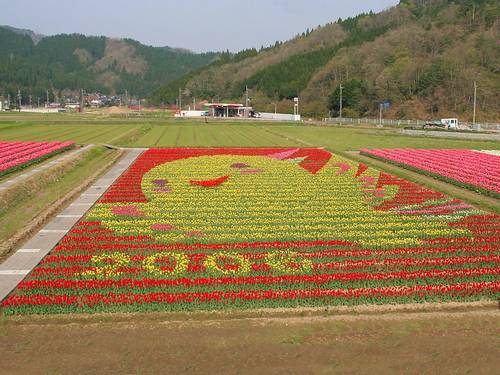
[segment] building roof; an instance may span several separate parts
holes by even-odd
[[[211,107],[216,107],[220,108],[223,107],[236,108],[240,108],[245,106],[243,104],[231,103],[207,103],[206,106]]]

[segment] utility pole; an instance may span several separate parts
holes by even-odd
[[[382,127],[382,115],[383,107],[383,103],[380,103],[379,110],[379,123]]]
[[[37,97],[37,107],[40,108],[40,97]]]
[[[29,106],[32,107],[32,96],[30,93],[29,98]]]
[[[21,91],[19,88],[18,93],[18,98],[19,112],[21,112],[21,104],[22,100]]]
[[[46,90],[46,106],[48,109],[49,101],[49,90]]]
[[[340,120],[342,120],[343,110],[343,87],[341,83],[340,86],[340,99],[339,106],[340,110],[339,112],[340,116]]]
[[[179,88],[179,110],[182,110],[182,90],[183,89]]]
[[[476,114],[477,96],[477,81],[474,81],[474,100],[473,117],[473,125],[476,125]]]
[[[127,119],[129,115],[128,100],[128,91],[126,88],[125,93],[125,98],[126,114]]]
[[[245,91],[245,116],[246,118],[250,117],[249,111],[248,106],[249,108],[249,93],[248,86],[246,86]]]
[[[84,89],[81,89],[80,107],[80,113],[83,113],[85,103],[84,100]]]

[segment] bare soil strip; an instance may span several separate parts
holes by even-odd
[[[348,315],[344,320],[312,321],[307,319],[285,320],[233,320],[169,323],[137,319],[133,321],[119,322],[112,320],[92,323],[86,322],[73,323],[69,320],[64,324],[13,324],[0,321],[1,332],[0,349],[0,367],[5,374],[210,374],[399,374],[492,374],[498,372],[498,348],[500,344],[499,314],[471,314],[427,315],[398,318],[387,316],[377,319],[361,319]]]
[[[198,323],[202,324],[226,321],[241,321],[239,320],[290,322],[352,320],[383,319],[393,320],[427,318],[442,316],[484,315],[500,317],[500,301],[463,302],[381,305],[338,306],[311,308],[254,309],[244,310],[231,309],[215,311],[172,312],[144,313],[110,313],[88,314],[69,314],[44,316],[40,315],[20,316],[8,316],[1,319],[4,324],[22,325],[71,324],[81,324],[85,325],[107,323],[154,322],[169,325],[177,325],[186,323],[193,324]]]

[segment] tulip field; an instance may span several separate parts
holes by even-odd
[[[481,211],[461,201],[317,148],[172,148],[146,150],[100,199],[83,220],[78,223],[2,304],[5,314],[30,314],[199,310],[408,303],[455,301],[494,300],[500,298],[500,216]]]
[[[406,168],[415,170],[454,184],[463,187],[495,197],[500,199],[500,156],[498,151],[449,150],[427,149],[375,149],[369,150],[365,149],[360,152],[363,155],[386,161]]]
[[[39,162],[56,154],[72,148],[75,144],[72,142],[6,142],[0,141],[0,176],[13,172]]]

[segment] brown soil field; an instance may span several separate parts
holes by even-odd
[[[5,374],[198,374],[393,374],[492,374],[497,372],[499,362],[500,328],[500,313],[496,306],[489,303],[487,308],[430,312],[416,310],[412,313],[390,312],[379,314],[359,313],[304,316],[291,315],[251,317],[243,315],[231,318],[222,314],[212,316],[155,314],[78,316],[23,318],[3,318],[0,322],[0,367]]]

